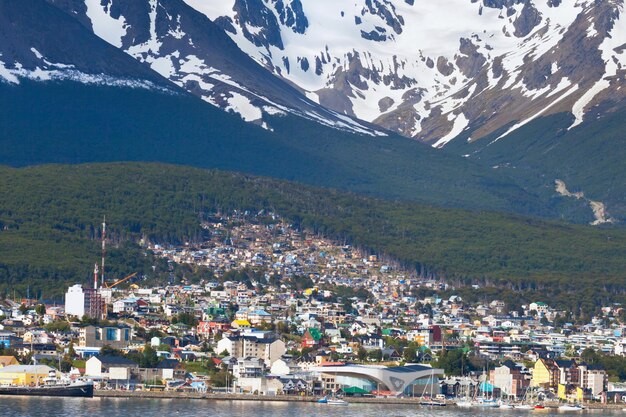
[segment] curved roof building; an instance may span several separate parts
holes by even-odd
[[[375,389],[379,391],[388,391],[395,395],[400,395],[404,393],[413,386],[418,385],[427,389],[427,385],[434,385],[438,388],[438,378],[444,374],[444,370],[422,365],[410,365],[391,367],[368,365],[344,364],[342,365],[334,364],[329,366],[319,366],[312,369],[312,371],[322,374],[333,375],[339,385],[350,386],[356,386],[371,391]],[[432,389],[427,391],[432,394]]]

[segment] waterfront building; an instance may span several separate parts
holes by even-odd
[[[535,387],[552,388],[556,388],[559,382],[560,373],[558,367],[553,360],[541,358],[535,363],[532,374],[531,386]]]
[[[45,365],[10,365],[0,369],[0,385],[11,385],[34,386],[42,383],[45,378],[49,377],[51,371],[57,373],[54,369]]]
[[[581,374],[580,379],[582,388],[589,390],[594,397],[607,390],[608,382],[608,374],[604,369],[597,365],[592,365],[580,364],[579,369]]]
[[[525,375],[522,374],[522,368],[511,361],[507,360],[501,366],[496,368],[490,372],[490,383],[495,387],[500,389],[503,396],[512,397],[513,399],[517,399],[523,397],[528,386],[529,382]]]
[[[131,360],[120,356],[105,356],[99,357],[93,356],[86,362],[85,369],[85,376],[94,377],[111,380],[126,381],[130,379],[133,373],[136,373],[139,368],[138,364]]]
[[[435,395],[440,393],[439,377],[444,375],[444,370],[422,365],[410,365],[391,367],[368,365],[340,364],[333,364],[328,366],[319,366],[312,369],[318,375],[327,391],[335,391],[346,388],[356,387],[369,392],[386,392],[393,396],[404,395],[410,396]]]
[[[246,357],[261,358],[269,367],[286,352],[286,347],[285,342],[268,332],[259,332],[250,331],[237,335],[224,336],[217,344],[217,352],[222,353],[225,349],[229,355],[237,358]]]

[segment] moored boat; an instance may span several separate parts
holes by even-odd
[[[4,386],[0,386],[0,395],[40,396],[57,397],[93,397],[93,393],[94,387],[93,382],[71,382],[73,383],[35,386],[14,386],[8,385]]]
[[[558,407],[558,410],[561,411],[581,411],[585,408],[582,405],[578,404],[566,404]]]
[[[332,398],[334,399],[328,399],[326,403],[326,404],[331,405],[342,406],[346,406],[350,404],[346,401],[341,399]]]
[[[446,406],[446,403],[442,401],[430,400],[423,400],[419,402],[419,405],[424,406],[432,406],[441,407]]]

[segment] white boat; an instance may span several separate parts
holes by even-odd
[[[442,401],[430,400],[423,400],[418,403],[422,406],[426,406],[431,407],[435,406],[440,407],[446,406],[446,403]]]
[[[529,404],[519,404],[514,406],[515,409],[524,410],[533,410],[534,408],[535,407]]]
[[[577,404],[566,404],[568,405],[563,405],[558,407],[558,410],[561,411],[581,411],[585,408],[581,405]]]
[[[334,399],[327,399],[327,400],[326,404],[330,405],[343,406],[347,406],[350,404],[346,401],[341,399],[332,398]]]
[[[485,407],[494,408],[499,407],[499,406],[498,402],[492,399],[489,399],[480,397],[473,401],[473,406],[476,407]]]
[[[500,404],[494,400],[487,399],[483,398],[478,398],[473,400],[462,400],[455,403],[458,407],[467,408],[473,407],[490,408],[496,408],[500,407]],[[506,407],[501,407],[504,408]]]
[[[497,407],[500,409],[513,409],[514,407],[513,405],[506,403],[502,403]]]

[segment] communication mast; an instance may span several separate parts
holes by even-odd
[[[98,265],[96,262],[94,265],[94,290],[97,290],[98,288],[98,273],[99,275]]]
[[[105,279],[105,267],[106,245],[106,216],[103,217],[102,230],[102,249],[101,270],[101,287],[104,287]]]

